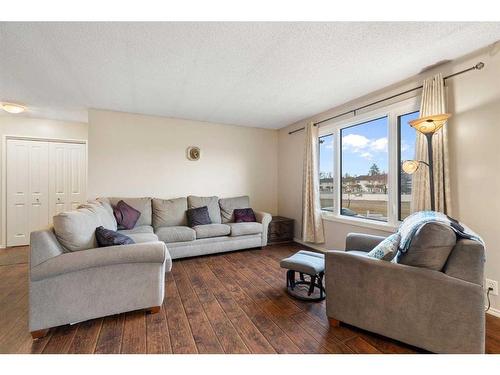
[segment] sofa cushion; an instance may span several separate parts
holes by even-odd
[[[368,253],[368,252],[360,250],[347,250],[346,252],[352,255],[358,256],[367,257]]]
[[[239,209],[246,208],[250,207],[249,198],[248,196],[238,196],[240,197],[224,198],[220,199],[219,202],[220,209],[221,211],[222,223],[234,222],[234,218],[233,211],[235,209]]]
[[[156,234],[152,233],[134,233],[126,235],[129,237],[136,243],[155,242],[159,240],[158,236]],[[118,233],[122,233],[122,231],[118,231]]]
[[[116,219],[113,213],[113,210],[110,204],[105,202],[89,201],[78,206],[78,208],[87,208],[96,213],[102,226],[106,229],[114,231],[118,230],[117,229],[117,224]]]
[[[159,240],[166,243],[170,243],[190,241],[194,241],[196,238],[196,234],[195,230],[189,227],[185,226],[173,226],[169,227],[161,227],[156,230],[156,234]]]
[[[152,199],[152,223],[154,228],[157,228],[167,226],[187,226],[187,219],[186,212],[188,208],[187,203],[187,198],[183,197],[182,198],[170,199]]]
[[[232,237],[239,236],[255,234],[259,234],[262,233],[263,229],[262,224],[257,222],[244,222],[240,223],[230,223],[226,224],[231,228],[231,234],[230,234]]]
[[[126,235],[132,234],[147,233],[154,233],[153,226],[143,225],[141,226],[136,226],[133,228],[129,230],[120,230],[120,233],[122,233]]]
[[[192,227],[199,225],[205,225],[210,224],[212,223],[209,214],[207,206],[203,206],[203,207],[192,208],[188,209],[186,213],[188,220],[189,226]]]
[[[196,233],[196,239],[214,237],[227,236],[231,233],[231,229],[228,225],[224,224],[210,224],[206,225],[198,225],[193,227]]]
[[[75,210],[61,213],[53,217],[54,232],[58,240],[64,248],[70,251],[76,251],[85,250],[98,247],[95,235],[95,229],[102,225],[98,215],[89,206]]]
[[[366,254],[369,257],[375,258],[381,260],[391,261],[396,255],[398,251],[401,238],[401,235],[398,233],[394,233],[386,238],[376,246],[370,252]]]
[[[134,228],[141,214],[142,213],[126,203],[121,199],[117,204],[117,205],[113,207],[113,212],[119,229],[129,229],[129,230]]]
[[[98,200],[104,202],[108,202],[112,206],[116,206],[119,201],[122,200],[129,205],[140,212],[141,214],[135,226],[152,225],[152,199],[148,197],[140,198],[127,198],[111,197],[109,198],[98,198]]]
[[[234,220],[235,223],[246,222],[257,222],[254,212],[252,208],[237,208],[233,210]]]
[[[406,252],[398,255],[397,262],[406,265],[426,268],[439,271],[442,270],[452,250],[456,243],[456,234],[450,227],[441,223],[430,222],[423,225],[419,229],[415,234],[411,242],[410,246]]]
[[[107,229],[102,226],[96,228],[95,233],[97,242],[99,247],[105,247],[119,245],[134,244],[135,242],[128,236],[122,233],[112,230]]]
[[[209,197],[187,196],[188,204],[188,208],[195,208],[200,207],[207,206],[210,218],[212,223],[221,223],[221,213],[219,205],[219,201],[218,197],[214,196]]]

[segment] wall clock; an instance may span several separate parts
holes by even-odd
[[[200,148],[195,146],[191,146],[187,148],[187,158],[192,161],[196,161],[200,159]]]

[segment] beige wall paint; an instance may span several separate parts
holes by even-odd
[[[277,213],[277,130],[272,130],[215,124],[193,121],[98,110],[89,110],[89,179],[88,186],[89,198],[100,196],[149,196],[165,198],[172,198],[192,195],[228,197],[240,195],[249,195],[253,208],[273,213]],[[200,146],[202,158],[198,161],[189,161],[186,157],[187,146]]]
[[[475,65],[479,61],[483,61],[486,65],[482,71],[473,71],[447,81],[448,93],[448,109],[453,115],[448,124],[449,138],[452,197],[455,217],[468,225],[483,237],[487,245],[486,277],[500,282],[500,218],[500,178],[498,174],[500,162],[500,53],[498,45],[496,48],[486,48],[424,74],[409,79],[289,126],[279,131],[278,182],[279,195],[278,204],[278,211],[280,215],[292,217],[296,220],[296,236],[300,238],[302,169],[304,132],[288,135],[288,131],[304,126],[307,122],[325,118],[421,84],[422,79],[439,71],[447,75]],[[323,221],[326,232],[326,249],[344,248],[345,235],[349,232],[371,233],[384,235],[384,232],[332,221]],[[500,310],[500,297],[492,296],[492,307]]]
[[[5,136],[17,136],[34,137],[69,140],[67,139],[80,140],[87,140],[88,136],[88,125],[85,123],[61,121],[23,117],[22,116],[6,115],[2,114],[0,117],[0,177],[1,181],[0,186],[1,202],[2,206],[1,213],[0,231],[1,247],[5,246],[5,219],[6,215],[5,204],[5,181],[3,181],[4,155],[4,148]]]

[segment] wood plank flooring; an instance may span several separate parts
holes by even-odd
[[[335,328],[329,327],[325,309],[325,302],[309,303],[298,301],[289,297],[284,290],[285,272],[279,266],[280,259],[298,250],[300,246],[295,244],[269,246],[262,250],[250,250],[175,261],[166,282],[166,297],[160,312],[156,314],[147,314],[142,310],[51,329],[45,338],[33,342],[28,330],[28,247],[23,247],[0,250],[0,353],[229,353],[419,353],[419,349],[346,325]],[[500,353],[500,319],[487,314],[486,353]]]

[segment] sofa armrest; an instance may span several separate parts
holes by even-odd
[[[447,260],[443,272],[450,276],[480,285],[483,285],[484,281],[485,250],[482,244],[476,241],[465,239],[459,239]]]
[[[259,211],[254,211],[254,212],[257,222],[261,223],[263,228],[262,229],[262,246],[266,246],[267,245],[268,235],[268,227],[272,219],[272,215],[268,213]]]
[[[46,229],[48,230],[43,230],[31,232],[30,237],[30,269],[47,260],[63,254],[65,250],[59,242],[56,237],[53,229]]]
[[[113,246],[66,253],[51,258],[31,268],[31,281],[36,281],[72,272],[84,270],[89,268],[100,267],[119,264],[136,263],[166,263],[166,272],[170,271],[171,265],[170,255],[167,250],[165,243],[159,241],[153,242],[141,243],[126,245]]]
[[[325,256],[325,275],[327,299],[327,315],[340,321],[438,353],[477,353],[484,352],[485,321],[484,316],[484,296],[482,286],[449,276],[442,272],[383,261],[342,251],[328,251]]]
[[[346,238],[346,243],[345,247],[346,251],[353,250],[363,251],[368,252],[370,251],[383,240],[385,239],[385,237],[373,235],[357,233],[349,233]]]

